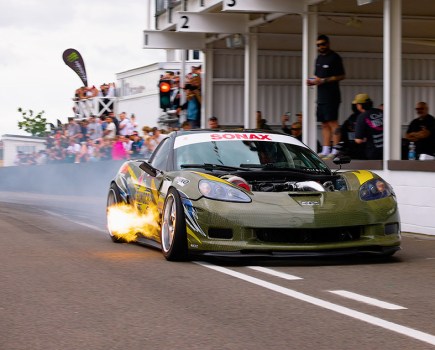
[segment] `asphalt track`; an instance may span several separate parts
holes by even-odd
[[[390,260],[359,258],[263,260],[215,260],[174,263],[166,262],[159,251],[132,244],[113,244],[105,232],[104,197],[63,196],[0,191],[0,349],[211,349],[435,349],[435,275],[435,237],[404,234],[403,249]]]

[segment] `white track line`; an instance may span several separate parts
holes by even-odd
[[[355,293],[343,290],[332,290],[328,292],[330,292],[341,296],[350,299],[357,301],[375,306],[386,309],[392,310],[396,310],[407,309],[407,308],[394,304],[386,302],[373,298],[365,296]]]
[[[48,214],[54,216],[59,217],[68,221],[79,225],[84,226],[91,229],[108,234],[108,231],[96,226],[82,222],[71,219],[63,215],[53,212],[46,210],[43,211],[47,213]]]
[[[317,298],[281,286],[222,267],[203,262],[194,262],[197,264],[202,266],[248,282],[265,288],[314,305],[345,315],[376,326],[422,341],[435,346],[435,336],[430,334],[426,333],[373,316],[345,307]]]
[[[248,266],[246,267],[260,272],[261,272],[274,276],[287,280],[299,280],[303,278],[281,272],[276,271],[272,269],[262,267],[258,266]]]

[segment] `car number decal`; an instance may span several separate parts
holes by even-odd
[[[183,177],[176,177],[174,180],[175,183],[180,186],[183,187],[189,183],[191,181]]]

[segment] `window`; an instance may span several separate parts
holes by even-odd
[[[34,146],[18,146],[16,147],[17,153],[20,152],[27,154],[31,154],[35,152],[36,151],[36,147]]]
[[[181,169],[181,164],[202,164],[207,163],[239,167],[254,168],[295,169],[312,173],[328,173],[329,169],[317,156],[317,155],[307,148],[291,144],[276,142],[247,141],[216,141],[190,144],[177,148],[175,155],[177,169]]]
[[[170,139],[171,138],[164,138],[158,146],[150,159],[149,163],[155,168],[164,171],[168,170],[168,161],[169,157],[172,147],[172,143]]]

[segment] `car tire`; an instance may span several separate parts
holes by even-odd
[[[115,204],[124,202],[121,197],[119,189],[115,183],[112,183],[109,190],[107,198],[106,211],[106,218],[107,216],[107,212],[109,207]],[[109,233],[110,236],[113,242],[118,243],[123,243],[127,242],[124,239],[114,236],[110,230],[109,225],[107,225]]]
[[[164,203],[160,236],[161,240],[162,252],[166,259],[170,261],[182,261],[187,260],[188,256],[186,227],[186,223],[183,206],[178,191],[174,188],[170,188],[167,195]]]

